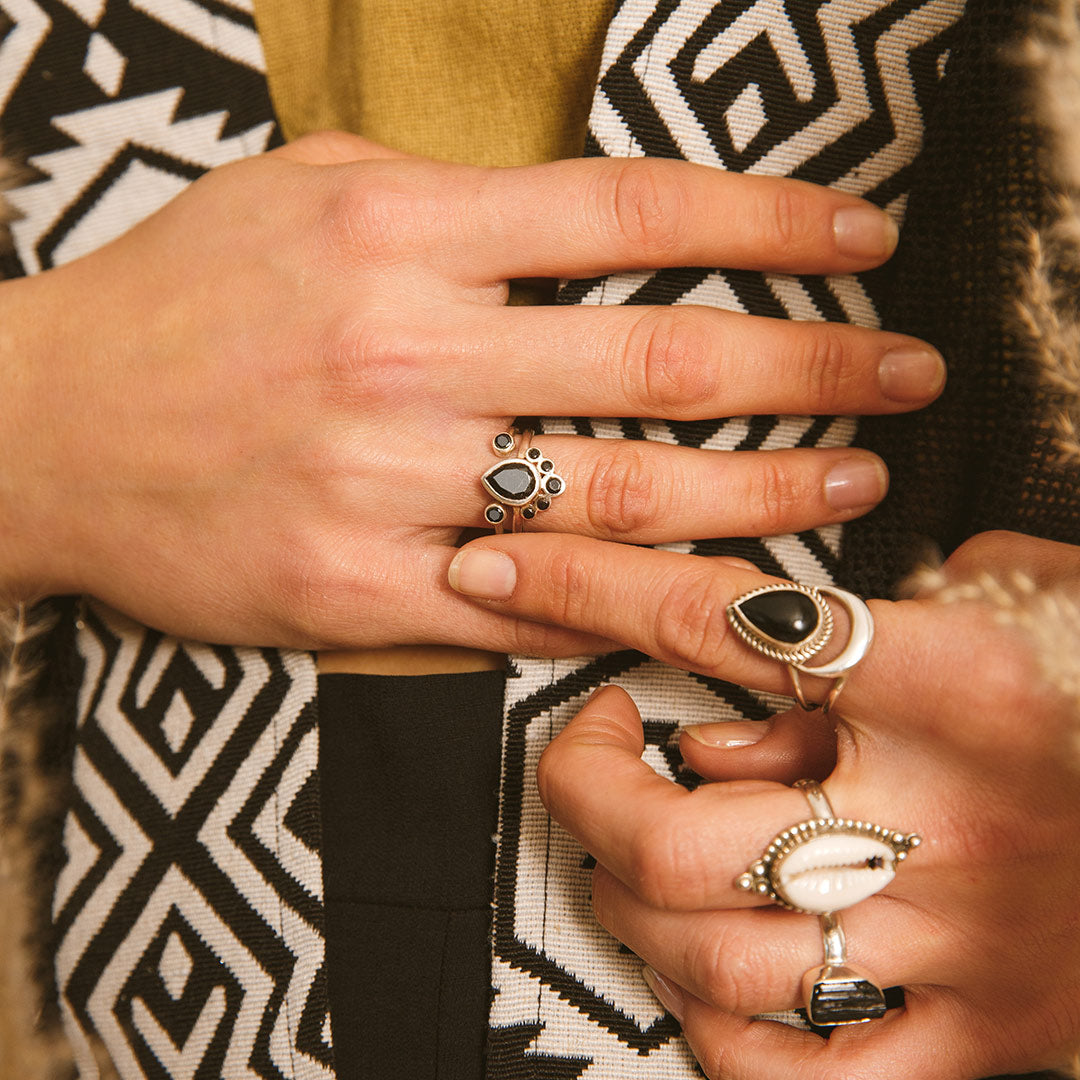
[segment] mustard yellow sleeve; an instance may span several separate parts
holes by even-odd
[[[405,151],[442,159],[494,165],[526,164],[579,155],[583,149],[588,109],[613,0],[426,0],[422,3],[386,0],[255,0],[256,17],[265,48],[271,92],[286,138],[325,128],[342,128]]]

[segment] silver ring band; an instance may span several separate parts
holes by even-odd
[[[816,818],[827,819],[835,819],[835,815],[828,797],[819,783],[812,779],[802,779],[795,782],[793,786],[802,792],[809,804],[811,811]]]

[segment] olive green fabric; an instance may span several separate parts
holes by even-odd
[[[442,159],[489,165],[518,165],[575,156],[582,152],[589,105],[614,0],[429,0],[412,3],[390,0],[255,0],[255,13],[266,56],[271,93],[286,139],[330,127],[348,130],[404,151]]]

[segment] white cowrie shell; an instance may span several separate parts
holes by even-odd
[[[825,832],[813,837],[777,861],[771,870],[775,891],[792,907],[815,914],[842,910],[873,895],[885,887],[895,875],[895,855],[891,846],[874,836]]]
[[[895,874],[897,866],[921,841],[917,834],[900,832],[869,823],[847,819],[820,818],[799,823],[777,835],[757,861],[735,880],[736,888],[758,893],[789,909],[820,915],[849,907],[883,889]]]

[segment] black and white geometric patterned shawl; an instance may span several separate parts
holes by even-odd
[[[333,1056],[325,987],[315,669],[309,654],[177,642],[88,603],[74,632],[84,673],[76,711],[75,798],[63,829],[67,857],[53,905],[59,935],[56,974],[64,1022],[83,1077],[97,1077],[90,1039],[102,1040],[122,1077],[333,1077]],[[610,25],[590,127],[590,154],[682,157],[728,169],[793,176],[857,192],[902,217],[911,164],[920,149],[924,111],[942,79],[961,0],[624,0]],[[33,173],[10,197],[22,216],[2,268],[8,276],[38,272],[95,249],[150,214],[207,168],[268,148],[277,137],[250,0],[0,0],[10,25],[0,43],[0,125],[28,158]],[[547,820],[531,777],[541,749],[599,682],[616,679],[632,693],[646,720],[649,759],[660,772],[681,779],[672,739],[678,724],[738,716],[762,719],[784,702],[622,653],[588,662],[515,660],[507,691],[501,824],[497,867],[490,1077],[688,1078],[699,1074],[685,1045],[640,979],[640,963],[597,928],[589,913],[589,866],[583,852]],[[876,323],[871,279],[793,277],[691,267],[570,283],[561,294],[565,303],[697,303],[790,318]],[[548,420],[544,430],[673,442],[719,450],[844,445],[855,432],[850,419],[760,417],[709,422]],[[835,575],[840,531],[829,528],[777,539],[694,542],[674,549],[745,555],[772,573],[824,584]]]

